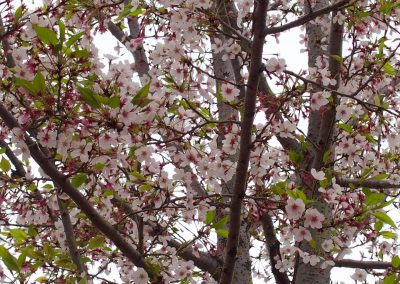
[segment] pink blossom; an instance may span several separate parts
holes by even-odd
[[[289,219],[296,220],[300,219],[305,209],[305,205],[301,199],[295,199],[297,200],[289,199],[288,198],[287,206],[286,204],[285,209]]]
[[[235,98],[239,96],[239,90],[231,85],[226,84],[222,84],[221,89],[221,93],[224,99],[226,99],[226,101],[231,102],[235,100]]]
[[[362,282],[366,280],[367,272],[365,270],[361,269],[356,269],[354,275],[353,273],[350,277],[356,281]]]
[[[310,227],[315,229],[319,229],[322,228],[322,222],[323,222],[325,218],[323,214],[320,213],[317,209],[313,208],[310,208],[306,210],[305,215],[305,219],[304,226],[306,227]]]
[[[306,229],[303,227],[301,226],[298,228],[293,229],[293,231],[295,239],[296,242],[300,242],[304,240],[309,241],[313,240],[312,239],[311,233]]]
[[[319,171],[317,172],[314,168],[312,169],[311,170],[311,174],[314,178],[315,179],[321,181],[325,179],[325,175],[323,171]]]
[[[282,73],[286,68],[286,64],[284,59],[278,59],[274,57],[267,61],[266,66],[267,71],[271,72],[275,72],[278,74]]]

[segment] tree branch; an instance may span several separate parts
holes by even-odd
[[[275,280],[277,284],[290,284],[290,280],[285,272],[281,272],[275,267],[277,263],[275,256],[279,256],[281,259],[280,252],[280,243],[275,234],[275,230],[271,216],[266,213],[262,216],[261,221],[264,233],[266,240],[267,247],[268,247],[271,270],[274,276]]]
[[[247,174],[249,163],[252,128],[255,113],[256,97],[260,75],[262,72],[262,57],[264,42],[264,33],[268,1],[261,0],[256,3],[253,19],[254,40],[252,45],[250,69],[244,105],[244,112],[241,125],[240,145],[238,165],[237,165],[233,196],[231,201],[230,210],[229,234],[225,251],[225,258],[220,283],[225,284],[231,283],[233,275],[236,258],[239,235],[240,230],[242,201],[245,195],[246,184],[247,180]]]
[[[67,244],[71,258],[75,265],[76,265],[81,277],[85,278],[84,277],[84,276],[87,272],[85,267],[81,260],[81,257],[79,251],[78,252],[76,241],[70,216],[63,202],[60,198],[58,194],[57,195],[57,200],[59,208],[61,214],[61,218],[66,239]]]
[[[24,177],[26,176],[26,172],[22,164],[19,159],[18,159],[5,141],[1,140],[0,141],[0,147],[5,148],[6,150],[5,154],[13,165],[15,169],[16,174],[20,177]]]
[[[216,280],[218,280],[220,276],[220,264],[218,260],[213,256],[207,253],[199,251],[199,258],[193,252],[193,250],[187,247],[184,249],[181,248],[185,245],[181,243],[172,238],[167,241],[168,245],[176,249],[177,251],[177,255],[184,259],[193,261],[194,265],[203,270],[208,272]],[[129,218],[138,223],[137,216],[131,206],[119,198],[115,198],[115,201],[122,206],[126,213]],[[160,230],[157,224],[147,220],[144,224],[150,227],[150,235],[156,236]]]
[[[400,184],[396,184],[392,182],[385,180],[364,180],[360,179],[342,178],[336,178],[336,183],[341,186],[344,187],[353,187],[351,186],[358,187],[366,187],[378,189],[398,189],[400,188]]]
[[[267,35],[279,33],[290,29],[296,27],[303,25],[322,15],[330,13],[332,11],[334,11],[342,9],[344,5],[349,3],[349,0],[343,0],[334,4],[309,13],[299,18],[298,19],[286,24],[278,27],[267,28],[265,31],[264,35],[267,36]]]
[[[12,52],[11,46],[6,37],[7,36],[4,36],[5,33],[3,21],[1,17],[0,18],[0,36],[3,47],[3,50],[6,57],[7,66],[10,68],[15,67],[15,62],[13,56],[12,58],[11,50]]]
[[[389,268],[393,268],[392,264],[390,262],[374,261],[351,260],[349,260],[351,259],[344,259],[340,260],[335,260],[335,267],[357,268],[364,269],[383,269],[385,270]]]
[[[25,141],[32,157],[42,169],[53,181],[59,188],[71,198],[94,225],[101,232],[113,242],[116,246],[133,264],[146,270],[151,278],[155,279],[156,275],[150,270],[148,265],[141,255],[122,237],[118,231],[97,212],[89,201],[75,188],[71,184],[67,178],[62,174],[58,170],[52,161],[40,150],[39,145],[29,137],[25,136]],[[0,104],[0,116],[9,129],[20,128],[19,124],[9,111],[5,108],[3,104]]]

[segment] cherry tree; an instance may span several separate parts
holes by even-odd
[[[1,1],[0,36],[2,50],[0,57],[0,168],[1,282],[86,283],[331,283],[331,270],[337,267],[354,268],[351,278],[358,282],[379,281],[388,284],[400,281],[396,217],[400,184],[400,126],[398,62],[400,3],[388,0],[305,0],[301,1],[195,0],[122,1],[116,0],[46,0],[34,9],[29,1]],[[284,34],[290,34],[295,42],[301,42],[308,65],[302,70],[290,70],[287,60],[290,48],[273,48]],[[110,34],[117,43],[113,54],[103,54],[101,44],[93,44],[100,34]]]

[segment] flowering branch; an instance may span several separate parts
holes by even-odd
[[[241,219],[241,213],[242,201],[245,195],[246,184],[247,180],[247,174],[249,163],[252,126],[254,118],[256,101],[256,95],[260,76],[262,68],[262,55],[264,43],[264,33],[267,10],[267,5],[268,1],[260,0],[255,6],[253,27],[254,33],[254,39],[251,52],[252,56],[244,105],[244,112],[242,120],[240,140],[239,157],[236,173],[233,196],[231,201],[230,210],[229,234],[225,251],[225,255],[223,268],[220,283],[225,284],[231,283],[233,275],[236,258],[239,235]]]
[[[62,174],[58,170],[54,164],[54,162],[45,155],[37,144],[30,137],[25,136],[24,140],[28,147],[31,156],[42,169],[53,181],[59,188],[71,198],[94,225],[95,227],[111,240],[122,253],[137,266],[145,269],[149,274],[151,278],[155,278],[156,275],[149,269],[149,266],[140,254],[120,235],[118,231],[97,212],[89,201],[75,188],[71,184],[67,178]],[[20,128],[19,124],[9,111],[5,108],[3,104],[0,104],[0,116],[9,129]]]
[[[330,13],[330,12],[342,9],[346,4],[350,5],[349,0],[342,0],[330,6],[313,11],[291,22],[281,26],[268,28],[265,31],[265,36],[267,35],[279,33],[290,29],[296,27],[303,25],[307,23],[320,16]]]
[[[365,180],[359,179],[341,178],[337,178],[336,181],[337,184],[343,187],[366,187],[378,189],[396,189],[400,188],[400,184],[396,184],[392,182],[384,180]]]
[[[80,254],[77,248],[76,239],[74,234],[73,227],[70,217],[69,213],[66,208],[65,205],[58,195],[57,196],[57,200],[59,208],[61,214],[61,218],[66,239],[67,244],[71,258],[75,265],[76,265],[81,277],[85,274],[86,274],[86,269],[83,263],[82,263]]]
[[[278,258],[281,259],[280,252],[280,243],[275,234],[275,231],[271,216],[267,213],[262,216],[261,221],[269,253],[269,257],[271,266],[271,269],[277,284],[289,284],[290,280],[285,272],[280,272],[276,267],[277,261],[276,257],[280,257]]]
[[[393,268],[392,264],[390,262],[374,261],[362,261],[346,259],[341,259],[343,260],[335,260],[335,267],[359,268],[362,269],[384,269]]]

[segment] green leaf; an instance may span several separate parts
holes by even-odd
[[[0,148],[0,154],[2,154],[6,153],[6,148]]]
[[[26,261],[27,253],[25,252],[21,252],[21,253],[18,257],[17,262],[19,267],[23,267],[22,266],[25,262]]]
[[[132,5],[130,4],[126,5],[125,5],[123,9],[115,20],[117,22],[121,21],[123,19],[128,16],[132,16],[134,17],[139,15],[143,13],[143,10],[139,8],[133,11],[131,11],[132,7]]]
[[[336,125],[338,126],[338,127],[349,133],[351,133],[353,129],[352,130],[352,126],[344,123],[340,123]]]
[[[393,273],[388,275],[384,278],[383,283],[384,284],[394,284],[398,283],[396,279],[396,274]]]
[[[341,56],[337,55],[331,55],[331,57],[341,64],[343,64],[344,60]]]
[[[54,259],[57,254],[56,249],[52,247],[49,243],[45,243],[43,246],[43,249],[44,253],[52,259]]]
[[[71,178],[71,184],[76,188],[78,188],[87,181],[87,175],[84,173],[80,173],[75,175]]]
[[[286,193],[287,183],[286,181],[280,181],[282,182],[277,182],[277,183],[271,186],[269,190],[272,190],[273,193],[278,195],[282,195]]]
[[[296,152],[298,151],[290,150],[289,149],[288,157],[289,155],[289,160],[295,164],[299,164],[303,160],[303,156],[302,153]]]
[[[90,54],[88,50],[86,49],[82,49],[80,50],[75,50],[77,51],[73,52],[73,56],[77,58],[86,58],[90,57]]]
[[[381,106],[381,100],[379,96],[377,94],[374,98],[375,105],[379,107]]]
[[[20,6],[15,10],[14,21],[17,22],[18,22],[18,21],[23,15],[23,8],[24,7]]]
[[[135,171],[134,172],[130,172],[130,176],[131,174],[134,178],[135,177],[136,180],[142,181],[146,181],[146,177],[140,173]]]
[[[39,70],[37,74],[36,74],[32,83],[32,85],[35,91],[35,94],[39,93],[39,91],[44,92],[46,88],[45,79],[43,75]]]
[[[65,30],[66,28],[64,23],[59,19],[57,22],[57,23],[59,27],[60,34],[59,36],[61,45],[64,42],[65,38]]]
[[[217,230],[219,229],[223,229],[223,227],[227,224],[229,220],[229,216],[227,216],[229,215],[225,216],[219,220],[220,221],[214,223],[211,227]]]
[[[384,223],[388,224],[394,228],[398,228],[397,227],[394,222],[386,213],[382,212],[375,212],[371,214],[376,217],[376,218]]]
[[[377,221],[374,225],[374,229],[378,232],[380,232],[380,230],[381,230],[383,226],[383,222],[379,221]]]
[[[381,193],[373,193],[369,195],[368,195],[366,199],[365,200],[365,204],[368,206],[372,206],[378,204],[385,199],[385,194]]]
[[[2,259],[4,264],[9,270],[18,272],[20,271],[20,267],[19,266],[16,258],[10,254],[10,253],[4,246],[0,245],[0,256]]]
[[[48,281],[48,277],[46,276],[40,276],[36,278],[35,281],[36,282],[43,283],[47,283]]]
[[[98,170],[102,170],[105,166],[105,164],[103,163],[96,163],[94,166],[95,169]]]
[[[367,168],[363,171],[361,179],[367,179],[370,175],[372,173],[373,169],[374,168],[370,167],[368,168]]]
[[[377,140],[369,133],[368,133],[364,135],[367,140],[372,143],[375,144],[377,143]]]
[[[101,104],[96,97],[96,93],[91,89],[84,87],[77,86],[78,90],[82,96],[83,100],[91,107],[96,109],[101,107]]]
[[[7,172],[11,169],[11,165],[9,161],[3,157],[0,162],[0,168],[3,172]]]
[[[39,234],[38,233],[33,227],[29,227],[28,230],[28,235],[31,237],[35,237]]]
[[[52,184],[48,183],[44,184],[43,187],[45,189],[49,189],[50,190],[54,188]]]
[[[379,234],[383,236],[383,238],[388,239],[396,239],[397,237],[398,236],[394,233],[390,231],[383,231]]]
[[[387,179],[390,175],[391,174],[381,173],[383,174],[379,174],[374,176],[369,179],[373,180],[378,180],[376,181]]]
[[[153,186],[149,184],[146,184],[141,186],[140,185],[139,190],[143,191],[147,191],[152,189],[154,188]]]
[[[130,13],[129,15],[133,17],[137,16],[141,14],[143,14],[144,11],[141,9],[139,8],[131,12]]]
[[[396,69],[391,65],[388,62],[386,63],[382,66],[382,70],[387,74],[392,75],[396,75],[397,73]]]
[[[216,215],[215,211],[210,211],[210,210],[206,212],[205,224],[208,225],[210,225],[213,220],[215,219]]]
[[[398,268],[400,265],[400,257],[396,255],[396,256],[393,257],[391,261],[391,263],[394,268]]]
[[[216,233],[221,236],[225,238],[228,238],[229,234],[229,231],[226,229],[216,229]]]
[[[67,46],[64,48],[68,49],[69,48],[79,40],[81,39],[81,38],[85,33],[86,32],[81,32],[77,34],[70,37],[68,41],[67,41],[65,46]]]
[[[392,10],[396,5],[396,2],[398,1],[389,0],[391,1],[382,0],[384,1],[379,1],[381,2],[380,4],[379,11],[384,14],[389,15],[391,14]],[[386,284],[385,282],[384,284]]]
[[[113,96],[109,98],[106,104],[110,107],[114,109],[119,107],[120,105],[120,100],[119,96]]]
[[[138,106],[142,106],[142,107],[148,104],[147,96],[148,96],[150,88],[150,83],[152,82],[149,82],[141,88],[133,98],[131,102],[133,102],[131,103]]]
[[[98,235],[98,236],[93,237],[89,242],[87,247],[89,248],[87,249],[95,249],[104,246],[105,241],[103,236]]]
[[[9,231],[11,235],[16,241],[17,243],[21,243],[27,239],[28,237],[28,235],[22,229],[16,228],[18,229],[10,229]]]
[[[318,248],[317,247],[317,242],[313,239],[309,241],[310,246],[314,249]]]
[[[110,196],[114,196],[115,194],[115,192],[110,190],[107,190],[103,192],[102,196],[106,197]]]
[[[34,88],[33,83],[27,80],[21,78],[15,77],[14,78],[14,82],[16,86],[24,88],[27,91],[33,95],[36,95],[37,93],[35,87]]]
[[[331,152],[328,148],[328,150],[326,150],[323,156],[323,162],[326,164],[328,162],[331,155]]]
[[[57,36],[55,32],[52,30],[48,28],[39,26],[37,26],[34,28],[38,37],[44,44],[48,45],[53,44],[51,45],[56,45],[58,40],[57,41]]]

